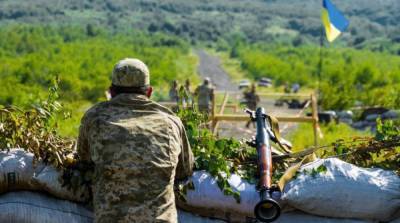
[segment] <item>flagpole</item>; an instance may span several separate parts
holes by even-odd
[[[319,99],[321,91],[321,85],[322,75],[323,61],[323,57],[324,39],[324,28],[325,27],[321,26],[320,36],[319,55],[318,69],[317,73],[318,77],[317,96],[318,100]]]

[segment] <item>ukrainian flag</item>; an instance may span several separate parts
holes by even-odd
[[[335,40],[341,33],[345,31],[349,24],[348,20],[344,17],[342,13],[329,1],[331,0],[323,0],[322,21],[325,28],[327,38],[329,42],[331,42]]]

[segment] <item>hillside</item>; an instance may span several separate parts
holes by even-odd
[[[230,41],[233,37],[240,37],[250,41],[271,41],[275,40],[292,41],[295,45],[308,42],[318,43],[321,27],[320,17],[321,1],[317,0],[212,0],[166,0],[162,1],[150,0],[107,0],[103,1],[93,0],[70,0],[66,1],[40,0],[33,1],[13,0],[1,0],[0,5],[0,24],[19,22],[57,24],[69,25],[74,24],[89,24],[108,27],[116,30],[136,28],[153,32],[160,31],[184,37],[193,41],[217,41],[221,36]],[[334,0],[333,2],[344,12],[351,22],[349,30],[340,41],[361,48],[367,45],[376,50],[387,47],[392,42],[400,42],[400,24],[396,21],[400,21],[400,2],[396,0],[351,0]]]

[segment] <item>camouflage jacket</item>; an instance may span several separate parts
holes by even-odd
[[[95,215],[95,222],[177,222],[177,214],[173,189],[174,180],[186,178],[192,174],[193,157],[184,128],[179,118],[174,115],[170,110],[150,100],[146,96],[131,94],[121,94],[107,102],[99,103],[86,112],[82,120],[78,142],[78,152],[81,159],[94,161],[95,167],[95,177],[93,187],[93,199]]]
[[[259,96],[255,93],[250,91],[251,92],[246,92],[244,95],[245,101],[246,99],[246,104],[247,108],[251,109],[252,110],[256,110],[257,108],[257,106],[260,100]]]
[[[200,86],[196,89],[196,94],[198,97],[198,105],[201,106],[210,106],[211,104],[212,97],[214,89],[209,85],[204,85],[204,84]]]

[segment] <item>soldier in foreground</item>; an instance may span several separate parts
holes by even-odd
[[[177,222],[177,213],[173,188],[174,180],[184,179],[192,174],[193,156],[187,138],[185,130],[179,118],[174,115],[170,110],[150,100],[152,89],[150,85],[149,72],[147,66],[137,59],[124,59],[115,65],[112,75],[112,84],[110,88],[112,100],[100,103],[88,110],[82,119],[78,143],[78,153],[81,159],[95,162],[95,175],[93,181],[93,198],[95,217],[95,222],[99,223],[120,222]]]
[[[214,93],[214,89],[211,84],[209,78],[205,78],[202,85],[199,86],[195,91],[195,96],[199,97],[198,98],[198,107],[199,111],[205,113],[209,114],[211,110],[211,106],[212,98]]]

